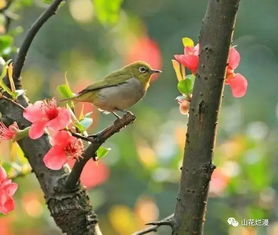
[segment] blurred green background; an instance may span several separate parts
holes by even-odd
[[[179,94],[176,88],[177,81],[171,63],[174,54],[181,54],[183,50],[181,38],[185,36],[198,40],[202,17],[205,12],[207,1],[163,0],[125,0],[117,11],[117,3],[122,1],[106,1],[107,16],[101,5],[105,1],[95,0],[68,0],[41,30],[35,40],[29,53],[23,73],[23,83],[31,102],[48,97],[59,97],[55,86],[64,83],[65,73],[72,88],[77,91],[114,70],[134,60],[141,59],[149,61],[153,67],[164,70],[160,77],[155,79],[145,98],[131,109],[137,116],[136,122],[106,142],[104,146],[112,148],[108,156],[98,164],[90,163],[88,176],[84,175],[95,210],[99,216],[100,225],[104,234],[119,235],[126,235],[143,228],[145,223],[165,217],[172,213],[175,207],[186,128],[187,117],[180,114],[175,98]],[[218,133],[214,161],[217,167],[210,186],[207,220],[204,234],[211,235],[219,234],[232,235],[278,234],[278,210],[277,137],[278,99],[277,92],[278,62],[278,40],[277,19],[278,5],[276,0],[261,1],[251,0],[243,0],[240,5],[234,38],[234,43],[241,54],[241,64],[237,70],[248,79],[249,87],[246,97],[238,99],[232,97],[229,87],[226,87],[219,119]],[[16,195],[16,209],[7,216],[0,216],[0,235],[25,234],[61,234],[55,225],[44,203],[44,199],[34,174],[14,179],[20,185]],[[20,44],[28,28],[47,5],[46,1],[19,0],[14,2],[9,13],[13,19],[10,25],[8,36],[0,36],[0,50],[3,57],[7,59]],[[1,162],[9,168],[11,175],[30,170],[26,161],[16,146],[2,142],[0,152]],[[94,122],[89,132],[95,132],[112,123],[114,116],[101,114],[90,105],[85,105],[85,111],[93,110]],[[269,226],[233,227],[227,224],[228,217],[233,217],[240,221],[244,219],[268,219]],[[5,19],[1,17],[0,33],[5,34]],[[170,234],[169,228],[162,228],[158,234]],[[0,7],[5,5],[5,0],[0,0]]]

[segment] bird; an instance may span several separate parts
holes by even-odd
[[[151,78],[152,74],[161,73],[162,71],[156,69],[152,69],[148,63],[141,61],[137,61],[113,72],[105,77],[104,79],[93,84],[80,91],[78,94],[70,98],[62,100],[60,101],[88,102],[93,104],[101,111],[107,113],[113,113],[117,118],[121,118],[116,112],[118,111],[126,113],[132,113],[126,109],[128,109],[139,101],[139,100],[143,98],[150,85]]]

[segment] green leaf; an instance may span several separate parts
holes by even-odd
[[[54,1],[52,0],[42,0],[43,3],[50,4]]]
[[[182,39],[182,40],[184,47],[194,47],[194,42],[191,38],[185,37],[183,38]]]
[[[191,94],[193,89],[195,78],[195,76],[193,75],[189,75],[185,77],[187,78],[183,80],[181,80],[179,81],[177,87],[180,93],[181,92],[183,94],[187,95]]]
[[[85,130],[86,131],[85,127],[78,121],[77,120],[74,124],[74,125],[82,134]]]
[[[57,85],[57,90],[63,98],[70,98],[74,96],[74,94],[70,88],[68,84],[63,84],[58,86]]]
[[[21,89],[15,91],[16,98],[18,98],[20,96],[25,94],[25,90]]]
[[[4,36],[0,36],[0,55],[5,55],[9,54],[12,49],[11,46],[12,48],[13,41],[13,37],[12,37],[8,35],[2,35]]]
[[[98,159],[102,159],[102,158],[106,157],[111,149],[112,148],[106,148],[102,146],[100,146],[97,151],[96,154]]]
[[[116,23],[117,22],[119,18],[119,14],[123,0],[109,0],[111,1],[105,0],[94,0],[93,2],[94,4],[96,15],[99,21],[104,24],[112,25]]]
[[[11,90],[4,82],[3,79],[7,74],[8,68],[7,63],[8,65],[9,61],[4,64],[2,63],[4,63],[0,58],[1,62],[0,61],[2,68],[2,69],[0,77],[0,87],[6,92],[14,98],[16,98],[16,94],[13,92]]]

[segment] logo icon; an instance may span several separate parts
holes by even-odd
[[[228,224],[234,226],[232,227],[237,227],[239,224],[239,222],[233,217],[231,217],[227,219],[227,222]]]

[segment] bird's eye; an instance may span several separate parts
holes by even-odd
[[[147,68],[142,66],[143,67],[139,67],[139,71],[140,73],[144,73],[147,72],[148,69]]]

